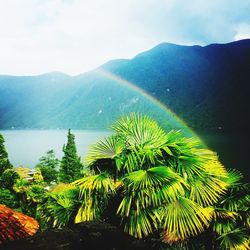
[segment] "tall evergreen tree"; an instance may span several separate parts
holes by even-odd
[[[6,169],[10,169],[13,168],[13,167],[10,162],[8,158],[8,154],[5,148],[4,143],[5,142],[4,138],[0,133],[0,177]]]
[[[78,157],[75,142],[75,138],[74,134],[71,133],[69,128],[68,132],[67,139],[68,137],[67,144],[63,146],[63,149],[64,155],[61,161],[59,176],[61,182],[68,183],[69,183],[77,179],[81,178],[81,175],[82,165],[80,162],[80,157]]]

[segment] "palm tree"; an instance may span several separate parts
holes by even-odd
[[[225,193],[228,187],[228,174],[224,167],[219,163],[217,155],[209,150],[202,148],[200,141],[194,138],[186,138],[182,136],[180,131],[171,131],[167,133],[153,120],[146,116],[132,114],[117,121],[112,127],[114,134],[92,146],[85,161],[91,170],[91,175],[78,180],[73,183],[80,188],[80,193],[82,204],[75,219],[75,223],[100,219],[108,219],[104,216],[116,217],[124,231],[137,238],[142,238],[161,230],[162,239],[168,244],[183,241],[192,236],[200,234],[208,227],[213,218],[214,212],[213,205],[220,200],[221,196]],[[103,213],[108,209],[109,213]]]
[[[37,211],[37,218],[40,222],[42,228],[50,227],[54,227],[61,228],[67,225],[74,223],[74,218],[79,207],[79,191],[76,187],[69,184],[60,183],[49,192],[47,193],[45,198],[45,202],[38,204]]]
[[[231,170],[228,174],[228,181],[229,185],[228,189],[226,193],[215,205],[214,211],[213,220],[210,227],[214,237],[209,237],[216,240],[210,244],[216,246],[220,249],[238,249],[240,250],[249,249],[250,241],[249,233],[250,231],[250,199],[249,190],[250,192],[249,184],[244,184],[242,181],[242,174],[235,170]]]

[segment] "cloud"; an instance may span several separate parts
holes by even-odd
[[[234,37],[234,40],[249,39],[250,37],[250,24],[244,23],[242,23],[238,25],[236,29],[236,33]]]
[[[206,44],[214,42],[229,42],[239,37],[249,36],[248,29],[243,27],[250,25],[250,0],[231,0],[229,5],[228,0],[212,0],[208,1],[194,0],[187,1],[183,0],[128,0],[124,1],[120,0],[15,0],[0,1],[0,74],[36,74],[51,71],[62,71],[72,74],[78,74],[96,67],[110,59],[121,58],[129,58],[144,50],[151,48],[161,42],[169,42],[183,44]]]

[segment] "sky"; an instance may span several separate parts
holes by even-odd
[[[141,52],[149,49],[160,43],[165,42],[186,45],[206,45],[212,43],[225,43],[247,38],[250,38],[250,0],[0,0],[0,74],[21,75],[34,75],[54,71],[60,71],[72,75],[76,75],[91,70],[112,59],[125,58],[131,58]]]

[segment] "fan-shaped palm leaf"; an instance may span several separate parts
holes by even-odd
[[[54,197],[54,202],[52,202],[46,207],[53,218],[53,227],[58,227],[60,228],[66,225],[69,221],[71,216],[74,211],[75,207],[75,201],[70,198],[64,195],[60,194],[61,195],[57,195]]]
[[[43,220],[47,222],[52,223],[52,226],[60,228],[64,226],[69,223],[72,219],[72,217],[79,204],[78,197],[79,199],[79,191],[75,187],[59,192],[52,192],[48,194],[48,199],[46,203],[38,206],[38,214],[41,218],[41,220]]]
[[[249,211],[250,203],[250,197],[249,193],[250,189],[249,184],[244,184],[241,182],[242,176],[237,170],[230,170],[228,173],[228,177],[226,180],[229,185],[228,189],[227,194],[221,202],[221,206],[226,210],[240,212],[245,212]]]
[[[228,184],[224,179],[226,178],[227,174],[227,172],[223,166],[217,161],[208,161],[204,166],[205,171],[201,174],[203,175],[194,178],[190,178],[188,181],[190,184],[190,194],[189,198],[197,203],[202,206],[208,206],[213,204],[218,201],[222,194],[225,194]]]
[[[118,213],[123,216],[129,216],[131,210],[135,209],[138,213],[142,209],[149,207],[156,207],[161,205],[165,202],[176,200],[179,195],[184,195],[184,190],[183,186],[184,182],[180,177],[169,168],[162,166],[156,167],[146,170],[135,171],[129,174],[123,178],[124,188],[124,197],[121,202],[117,212]]]
[[[103,140],[101,140],[91,147],[90,146],[89,152],[86,157],[85,160],[86,164],[89,165],[93,164],[96,161],[100,159],[113,159],[123,151],[125,146],[124,147],[124,143],[120,137],[111,135]]]
[[[234,230],[227,233],[222,234],[217,240],[218,240],[220,247],[220,249],[225,250],[247,250],[249,249],[250,239],[246,232],[245,231],[238,228]]]
[[[120,135],[124,136],[126,138],[126,142],[128,147],[135,148],[140,147],[146,150],[154,148],[159,148],[166,143],[166,138],[167,140],[166,134],[162,128],[152,119],[147,116],[143,116],[138,114],[133,113],[126,117],[119,119],[111,128]]]
[[[219,235],[220,235],[231,232],[232,231],[235,229],[236,223],[233,221],[228,220],[226,221],[220,221],[218,220],[214,222],[213,227],[213,231],[217,233]]]
[[[129,217],[126,217],[124,221],[125,226],[124,227],[124,231],[133,236],[137,238],[141,238],[153,233],[156,228],[157,230],[157,228],[159,217],[156,212],[157,211],[146,209],[145,210],[141,210],[139,213],[133,210],[130,213]]]
[[[102,174],[91,176],[85,177],[72,183],[79,187],[82,201],[83,201],[82,205],[78,211],[75,221],[77,223],[85,221],[90,221],[95,219],[100,216],[100,212],[107,203],[108,199],[111,195],[114,195],[116,186],[114,181],[110,177],[107,173],[100,173]]]
[[[226,180],[230,188],[237,188],[241,186],[242,185],[242,181],[241,181],[243,177],[243,176],[238,170],[234,169],[230,169],[227,171],[227,175]]]
[[[216,154],[209,150],[205,149],[201,147],[202,143],[201,141],[195,138],[187,138],[183,137],[179,131],[175,132],[171,130],[167,135],[167,141],[165,145],[162,149],[166,154],[164,155],[165,163],[166,165],[170,166],[183,176],[188,176],[186,177],[191,178],[194,176],[200,176],[206,171],[204,165],[209,161],[214,160],[218,160]]]
[[[74,182],[71,184],[78,186],[80,189],[81,195],[83,195],[90,192],[95,192],[99,194],[104,195],[111,193],[113,193],[115,190],[114,182],[106,172],[96,175],[85,177]]]
[[[190,236],[196,235],[204,230],[208,226],[210,221],[212,217],[212,208],[204,208],[200,206],[194,202],[184,197],[180,197],[179,199],[175,201],[170,204],[168,204],[162,209],[161,218],[164,230],[165,230],[164,235],[164,241],[170,243],[181,240],[185,240]]]

